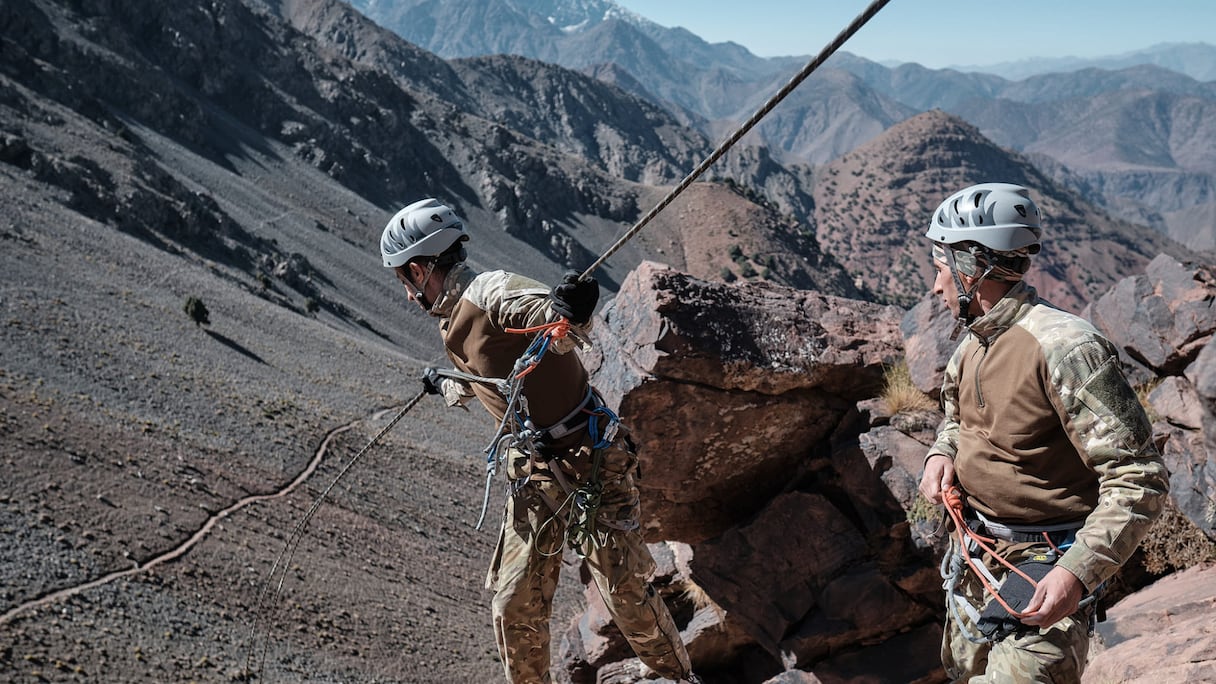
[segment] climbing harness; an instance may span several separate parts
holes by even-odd
[[[610,447],[615,440],[620,421],[616,414],[606,407],[592,389],[592,398],[596,400],[595,409],[583,410],[587,415],[586,426],[592,442],[591,449],[592,465],[587,481],[575,488],[556,464],[551,470],[555,480],[566,494],[569,510],[566,517],[564,541],[580,559],[586,557],[588,550],[596,543],[598,526],[603,525],[614,529],[628,531],[637,529],[641,524],[633,518],[624,521],[600,519],[598,514],[604,489],[601,468],[604,450]],[[547,502],[554,514],[546,524],[559,515],[565,504],[557,505]],[[599,433],[599,418],[606,418],[607,426],[602,437]],[[560,552],[560,548],[551,553]]]
[[[489,378],[453,369],[436,369],[437,375],[491,386],[506,400],[507,406],[494,435],[483,451],[486,455],[486,479],[481,511],[475,527],[481,529],[487,514],[492,481],[510,450],[526,454],[534,463],[544,455],[545,445],[585,428],[591,439],[590,454],[593,465],[585,481],[580,484],[573,483],[556,462],[548,471],[566,495],[561,502],[540,494],[553,514],[541,527],[547,526],[565,514],[565,542],[582,558],[601,525],[618,529],[638,529],[638,521],[601,521],[598,516],[604,485],[601,476],[603,451],[613,445],[620,427],[619,417],[605,405],[594,388],[589,387],[585,398],[562,419],[547,427],[537,427],[530,416],[526,397],[523,393],[523,381],[539,364],[555,340],[575,333],[567,319],[563,319],[527,328],[506,328],[507,333],[536,335],[505,379]],[[507,488],[508,495],[515,495],[531,481],[534,466],[526,476],[509,482]],[[560,547],[543,553],[561,553]]]
[[[621,237],[580,275],[581,279],[589,278],[594,271],[621,248],[745,135],[764,117],[831,56],[891,0],[875,0],[860,14],[775,94],[756,111],[747,121],[722,143],[655,206]]]
[[[288,571],[308,524],[331,491],[360,459],[412,409],[427,394],[424,390],[407,402],[390,421],[353,456],[345,463],[334,478],[320,493],[297,524],[275,560],[269,573],[262,585],[254,612],[254,618],[250,633],[245,672],[247,676],[254,676],[253,661],[255,652],[260,651],[257,657],[256,675],[260,680],[263,673],[265,657],[268,646],[268,636],[258,650],[259,628],[272,583],[274,587],[273,595],[276,600],[282,590]]]
[[[1025,610],[1038,585],[1075,539],[1075,533],[1082,525],[1073,523],[1047,526],[1018,526],[1001,524],[973,511],[976,517],[972,522],[967,519],[962,492],[954,485],[943,491],[943,501],[954,527],[952,550],[943,556],[940,569],[950,614],[965,638],[972,643],[980,644],[998,641],[1026,626],[1019,621],[1036,613]],[[1002,557],[993,546],[998,540],[1016,543],[1045,543],[1050,549],[1015,564]],[[992,600],[981,613],[958,588],[969,567]],[[984,563],[975,558],[982,551],[1009,570],[1003,582],[997,579]],[[1082,599],[1077,609],[1085,608],[1095,601],[1099,592],[1095,591]],[[965,612],[979,634],[969,628],[960,611]],[[990,536],[980,535],[980,530],[987,532]]]

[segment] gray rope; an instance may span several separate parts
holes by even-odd
[[[345,464],[334,478],[315,500],[300,521],[295,527],[275,561],[262,587],[255,610],[253,624],[251,628],[250,645],[246,661],[246,676],[253,676],[253,660],[257,645],[258,629],[269,589],[281,566],[282,572],[277,581],[274,592],[274,598],[278,598],[296,551],[303,538],[306,527],[330,492],[355,464],[366,453],[406,415],[427,393],[422,391],[403,406],[393,419]],[[257,678],[262,679],[265,657],[268,644],[268,639],[262,643],[257,665]]]
[[[653,219],[777,105],[847,41],[855,33],[887,4],[890,0],[875,0],[842,31],[814,58],[709,156],[690,173],[652,209],[580,275],[580,279],[587,279],[601,265]]]

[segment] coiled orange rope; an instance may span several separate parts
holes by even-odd
[[[956,486],[950,486],[943,493],[943,502],[954,523],[957,541],[967,563],[984,587],[1005,610],[1012,616],[1019,619],[1034,615],[1036,611],[1019,612],[1010,607],[988,580],[984,573],[977,567],[975,559],[967,551],[967,540],[972,540],[983,550],[1011,571],[1028,581],[1033,588],[1038,586],[1038,582],[998,554],[991,546],[997,539],[979,535],[966,524],[963,512],[964,503],[962,493]]]

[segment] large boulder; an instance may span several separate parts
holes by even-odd
[[[875,409],[887,367],[900,360],[900,309],[760,283],[722,284],[705,282],[657,264],[645,263],[624,280],[618,297],[604,311],[587,361],[595,384],[618,411],[639,447],[644,532],[660,562],[656,585],[672,609],[697,667],[734,681],[759,681],[780,676],[793,681],[813,681],[821,668],[835,678],[878,654],[922,674],[940,672],[936,651],[922,648],[938,634],[940,581],[929,553],[912,541],[902,500],[910,496],[909,473],[924,452],[893,435],[861,443],[874,418],[859,403]],[[572,682],[594,669],[598,682],[623,681],[638,670],[592,594],[589,608],[565,635],[566,675]]]
[[[710,538],[759,511],[801,469],[812,446],[826,438],[857,401],[878,393],[886,366],[902,357],[899,332],[900,309],[760,283],[732,285],[702,281],[658,264],[646,262],[627,277],[594,333],[594,351],[586,357],[595,383],[610,404],[617,407],[639,448],[645,534],[648,541],[675,540],[693,543]]]
[[[1082,679],[1083,684],[1150,681],[1162,684],[1216,681],[1216,631],[1212,627],[1212,612],[1216,604],[1216,567],[1196,567],[1171,575],[1124,599],[1110,609],[1106,620],[1098,625],[1100,643],[1091,656],[1091,661]]]
[[[1205,393],[1212,392],[1211,378],[1216,377],[1216,340],[1209,343],[1182,375],[1162,378],[1147,398],[1150,409],[1157,418],[1154,424],[1164,461],[1170,473],[1170,496],[1175,507],[1211,539],[1216,541],[1216,452],[1212,440],[1216,435],[1216,416],[1212,411],[1213,399]]]
[[[957,320],[936,296],[928,295],[909,310],[901,320],[901,332],[906,353],[906,360],[912,381],[919,390],[935,398],[939,396],[946,365],[959,343],[958,339],[949,339]]]
[[[1190,364],[1216,331],[1216,275],[1211,266],[1204,264],[1184,264],[1163,253],[1148,264],[1144,274],[1126,278],[1091,305],[1088,316],[1131,360],[1159,375],[1177,375]]]

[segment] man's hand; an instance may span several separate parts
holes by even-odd
[[[432,367],[426,367],[423,371],[420,379],[427,394],[439,395],[443,393],[441,386],[441,378],[438,374],[436,369]]]
[[[566,271],[561,282],[549,292],[553,311],[576,325],[585,325],[590,319],[598,302],[599,294],[599,284],[594,278],[580,279],[580,274],[576,271]]]
[[[1021,619],[1024,624],[1041,627],[1048,627],[1076,612],[1084,592],[1084,587],[1080,580],[1065,568],[1056,566],[1038,584],[1034,594],[1024,612],[1033,614]]]
[[[954,483],[954,471],[953,460],[946,456],[938,454],[928,458],[925,463],[925,467],[919,487],[921,494],[929,501],[934,504],[941,504],[943,500],[943,492]]]

